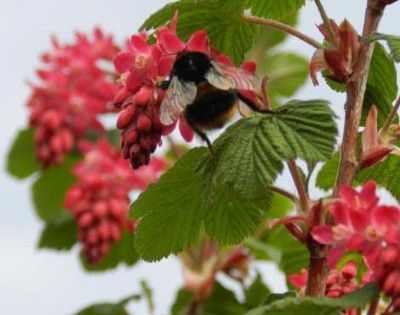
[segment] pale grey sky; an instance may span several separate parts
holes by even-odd
[[[99,274],[87,274],[82,271],[76,257],[77,252],[63,254],[44,251],[36,251],[35,246],[41,227],[32,210],[30,202],[29,182],[21,182],[13,180],[4,173],[4,156],[15,133],[26,125],[27,113],[24,104],[29,93],[28,87],[24,84],[24,80],[33,77],[33,71],[38,64],[38,57],[41,52],[49,47],[49,34],[56,34],[62,39],[70,39],[73,30],[77,29],[86,31],[91,30],[94,25],[101,25],[104,30],[112,32],[120,41],[135,31],[145,18],[168,1],[164,0],[149,0],[145,1],[131,0],[0,0],[0,162],[2,169],[0,176],[0,200],[1,204],[0,227],[0,313],[12,315],[35,314],[42,315],[69,314],[89,303],[105,300],[116,300],[137,290],[139,279],[145,278],[155,290],[157,315],[168,314],[169,305],[173,300],[174,295],[181,282],[179,265],[173,258],[152,264],[141,263],[132,269],[121,267],[115,271]],[[326,7],[331,17],[339,21],[346,17],[360,31],[366,0],[325,0]],[[296,98],[327,98],[331,100],[340,117],[344,100],[343,95],[333,93],[323,84],[317,88],[313,88],[309,85],[297,94]],[[303,31],[315,37],[321,38],[315,26],[317,16],[315,7],[311,1],[307,1],[307,5],[302,11],[300,27]],[[400,34],[400,5],[393,5],[388,11],[381,25],[381,32]],[[263,278],[279,291],[284,289],[281,276],[270,266],[262,265]],[[285,47],[310,57],[313,51],[310,47],[303,45],[296,39],[290,39]],[[137,314],[146,314],[144,304],[135,305],[129,307]],[[282,184],[288,184],[284,175],[278,180]]]

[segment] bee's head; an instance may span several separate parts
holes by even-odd
[[[205,80],[205,75],[211,67],[210,59],[208,55],[200,52],[183,51],[178,55],[176,60],[174,64],[174,74],[178,76],[178,78],[187,81],[194,82],[197,84]]]

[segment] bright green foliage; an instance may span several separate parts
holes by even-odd
[[[332,188],[334,186],[336,178],[337,171],[339,163],[339,153],[335,153],[332,158],[325,163],[320,170],[318,174],[316,179],[316,183],[317,187],[322,188],[320,189],[328,190]]]
[[[114,303],[102,303],[94,304],[83,309],[77,312],[76,315],[129,315],[129,314],[126,309],[126,305],[130,302],[136,300],[140,300],[142,296],[138,295],[132,295],[118,302]]]
[[[213,285],[213,290],[210,296],[206,299],[199,313],[195,313],[198,315],[240,315],[245,314],[246,310],[245,306],[240,303],[235,296],[233,292],[227,289],[219,283],[217,282]],[[194,299],[193,294],[189,291],[181,289],[177,294],[176,300],[172,306],[171,311],[171,315],[185,315],[191,304]]]
[[[64,197],[69,187],[75,182],[75,178],[71,172],[71,167],[78,159],[78,155],[70,155],[65,158],[64,163],[59,166],[53,166],[43,170],[32,186],[32,197],[36,212],[39,218],[45,221],[49,221],[52,220],[63,213],[64,209]]]
[[[262,305],[268,295],[271,293],[269,289],[264,283],[260,274],[260,273],[257,272],[256,278],[254,280],[250,285],[244,292],[245,296],[245,304],[248,309],[254,308],[259,306]]]
[[[263,301],[263,305],[267,305],[279,300],[281,300],[287,298],[293,298],[297,296],[297,294],[293,291],[287,291],[289,292],[281,293],[273,293],[269,294],[267,298]]]
[[[251,13],[254,15],[277,20],[281,20],[286,18],[287,16],[291,16],[297,13],[300,8],[305,4],[305,0],[282,0],[278,1],[274,0],[247,0],[247,4],[246,7],[251,9]],[[232,0],[230,1],[236,1]]]
[[[370,179],[375,180],[379,186],[386,188],[397,200],[400,200],[400,184],[399,186],[400,178],[400,159],[398,156],[390,155],[387,159],[379,163],[372,167],[360,171],[357,177],[358,182],[362,183]]]
[[[249,312],[245,315],[289,315],[296,314],[319,315],[323,314],[326,315],[338,315],[342,314],[342,309],[356,307],[364,307],[373,297],[377,295],[379,291],[377,286],[373,283],[365,286],[349,294],[342,296],[341,298],[333,299],[325,297],[319,298],[303,297],[305,298],[295,298],[291,297],[278,300],[268,305],[260,307]]]
[[[177,294],[175,300],[172,306],[171,307],[171,315],[185,315],[187,310],[194,298],[194,297],[193,293],[187,290],[183,289],[182,289],[177,292]]]
[[[34,151],[33,130],[31,129],[24,129],[19,131],[13,142],[11,147],[8,153],[7,160],[7,166],[6,166],[8,173],[16,178],[21,179],[27,178],[34,173],[39,170],[39,165],[35,157]]]
[[[400,62],[400,37],[398,36],[385,34],[379,33],[377,33],[370,37],[371,40],[385,40],[387,43],[391,53],[391,56],[395,62]]]
[[[77,229],[76,224],[70,214],[65,212],[55,218],[51,221],[47,222],[44,228],[41,233],[40,239],[38,244],[38,248],[42,249],[65,250],[69,250],[76,244],[77,240]]]
[[[210,37],[210,41],[212,45],[231,57],[236,64],[241,63],[244,59],[245,52],[249,51],[255,39],[259,32],[259,28],[243,21],[241,17],[246,9],[251,9],[253,13],[266,17],[281,20],[288,20],[292,16],[296,16],[298,11],[305,1],[303,0],[287,0],[278,2],[274,0],[262,1],[249,0],[245,2],[233,0],[181,0],[167,5],[149,17],[144,23],[141,28],[146,29],[153,29],[167,23],[172,17],[175,11],[179,9],[180,15],[180,19],[178,25],[178,33],[182,38],[186,39],[195,31],[201,29],[206,29]]]
[[[396,72],[395,65],[389,54],[385,50],[381,44],[376,43],[374,53],[372,57],[371,65],[367,83],[367,87],[363,106],[362,121],[363,125],[371,106],[376,104],[378,111],[378,123],[381,127],[386,117],[389,114],[392,108],[392,104],[396,97],[398,92]]]
[[[135,239],[138,250],[145,260],[157,260],[170,254],[179,252],[198,239],[202,226],[208,235],[224,244],[238,243],[253,231],[260,222],[266,210],[270,208],[269,201],[271,195],[266,189],[266,184],[273,182],[283,167],[283,160],[297,157],[313,161],[326,159],[330,157],[335,142],[336,128],[331,110],[326,101],[316,100],[314,101],[293,101],[283,107],[275,115],[256,116],[241,120],[229,128],[214,144],[217,154],[213,157],[204,149],[195,149],[190,151],[154,185],[150,186],[133,204],[131,213],[133,217],[141,219]]]
[[[146,260],[156,260],[169,255],[171,253],[177,253],[181,251],[191,243],[198,238],[202,222],[206,212],[206,208],[202,201],[202,179],[195,175],[194,170],[202,155],[206,154],[205,149],[195,149],[190,151],[162,176],[157,184],[150,185],[131,206],[131,216],[138,218],[142,218],[137,230],[135,240],[136,246],[142,257]]]
[[[279,52],[277,53],[267,53],[262,56],[257,64],[259,74],[268,74],[270,80],[268,83],[268,95],[273,105],[276,104],[279,99],[283,97],[290,97],[306,82],[308,75],[309,62],[302,56],[292,53],[287,53]]]
[[[94,272],[100,272],[111,269],[116,268],[120,264],[124,264],[128,266],[131,266],[137,262],[139,258],[138,254],[134,246],[133,238],[132,234],[125,231],[122,235],[121,240],[116,243],[112,244],[110,251],[100,263],[94,264],[87,264],[84,257],[81,256],[81,261],[83,266],[87,271]]]

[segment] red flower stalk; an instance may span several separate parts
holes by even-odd
[[[345,294],[347,294],[354,291],[361,286],[356,282],[357,268],[357,264],[353,261],[349,261],[341,270],[335,269],[331,269],[328,274],[325,291],[324,295],[333,298],[338,298]],[[293,274],[288,276],[288,280],[292,285],[300,290],[300,295],[304,295],[306,287],[308,276],[308,270],[303,268],[299,274]],[[357,309],[347,309],[344,314],[351,315],[357,315]]]
[[[36,156],[44,166],[62,163],[64,155],[72,150],[77,140],[82,139],[89,130],[103,131],[103,127],[98,118],[99,114],[112,111],[111,101],[115,92],[114,78],[106,71],[100,67],[100,62],[110,62],[119,50],[113,41],[111,36],[107,36],[99,29],[95,29],[91,38],[81,33],[76,33],[75,43],[62,45],[54,38],[52,50],[42,55],[43,67],[37,71],[40,82],[32,85],[32,94],[28,102],[30,113],[30,124],[35,130]]]
[[[80,148],[84,156],[84,160],[76,164],[72,171],[78,179],[78,183],[71,187],[67,193],[65,200],[65,207],[70,210],[78,224],[78,238],[83,244],[82,253],[87,259],[89,263],[97,263],[108,253],[111,245],[119,240],[124,229],[133,232],[136,222],[129,221],[127,216],[129,208],[129,192],[133,189],[144,190],[150,182],[156,181],[167,166],[166,161],[161,159],[153,159],[149,165],[137,172],[133,172],[126,161],[121,158],[119,152],[112,148],[103,138],[96,145],[85,142],[80,142]]]
[[[310,74],[314,85],[319,84],[315,74],[319,71],[328,70],[329,74],[328,77],[333,80],[342,83],[346,82],[352,73],[355,61],[360,45],[356,31],[350,23],[345,19],[339,26],[333,21],[331,21],[335,34],[337,45],[331,44],[333,47],[322,49],[318,49],[313,56],[310,63]],[[319,28],[326,40],[330,40],[324,25],[320,25]]]

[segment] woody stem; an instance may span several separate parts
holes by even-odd
[[[296,37],[317,49],[323,48],[323,45],[314,39],[307,35],[288,25],[277,21],[260,17],[247,15],[243,15],[241,19],[248,23],[261,25],[271,27],[281,31],[292,35]]]
[[[290,159],[292,160],[288,160],[288,166],[296,188],[298,192],[300,201],[300,208],[302,212],[308,212],[309,208],[309,200],[304,183],[304,182],[301,176],[297,165],[295,161],[295,160]]]
[[[355,64],[353,69],[353,73],[347,84],[346,88],[347,98],[345,106],[345,116],[344,133],[341,148],[340,162],[334,191],[334,195],[337,196],[339,187],[344,184],[351,185],[359,166],[357,156],[357,140],[365,92],[371,60],[374,48],[374,43],[369,43],[361,42],[360,47]],[[368,0],[362,37],[367,37],[376,32],[384,10],[384,5],[381,4],[379,0]]]

